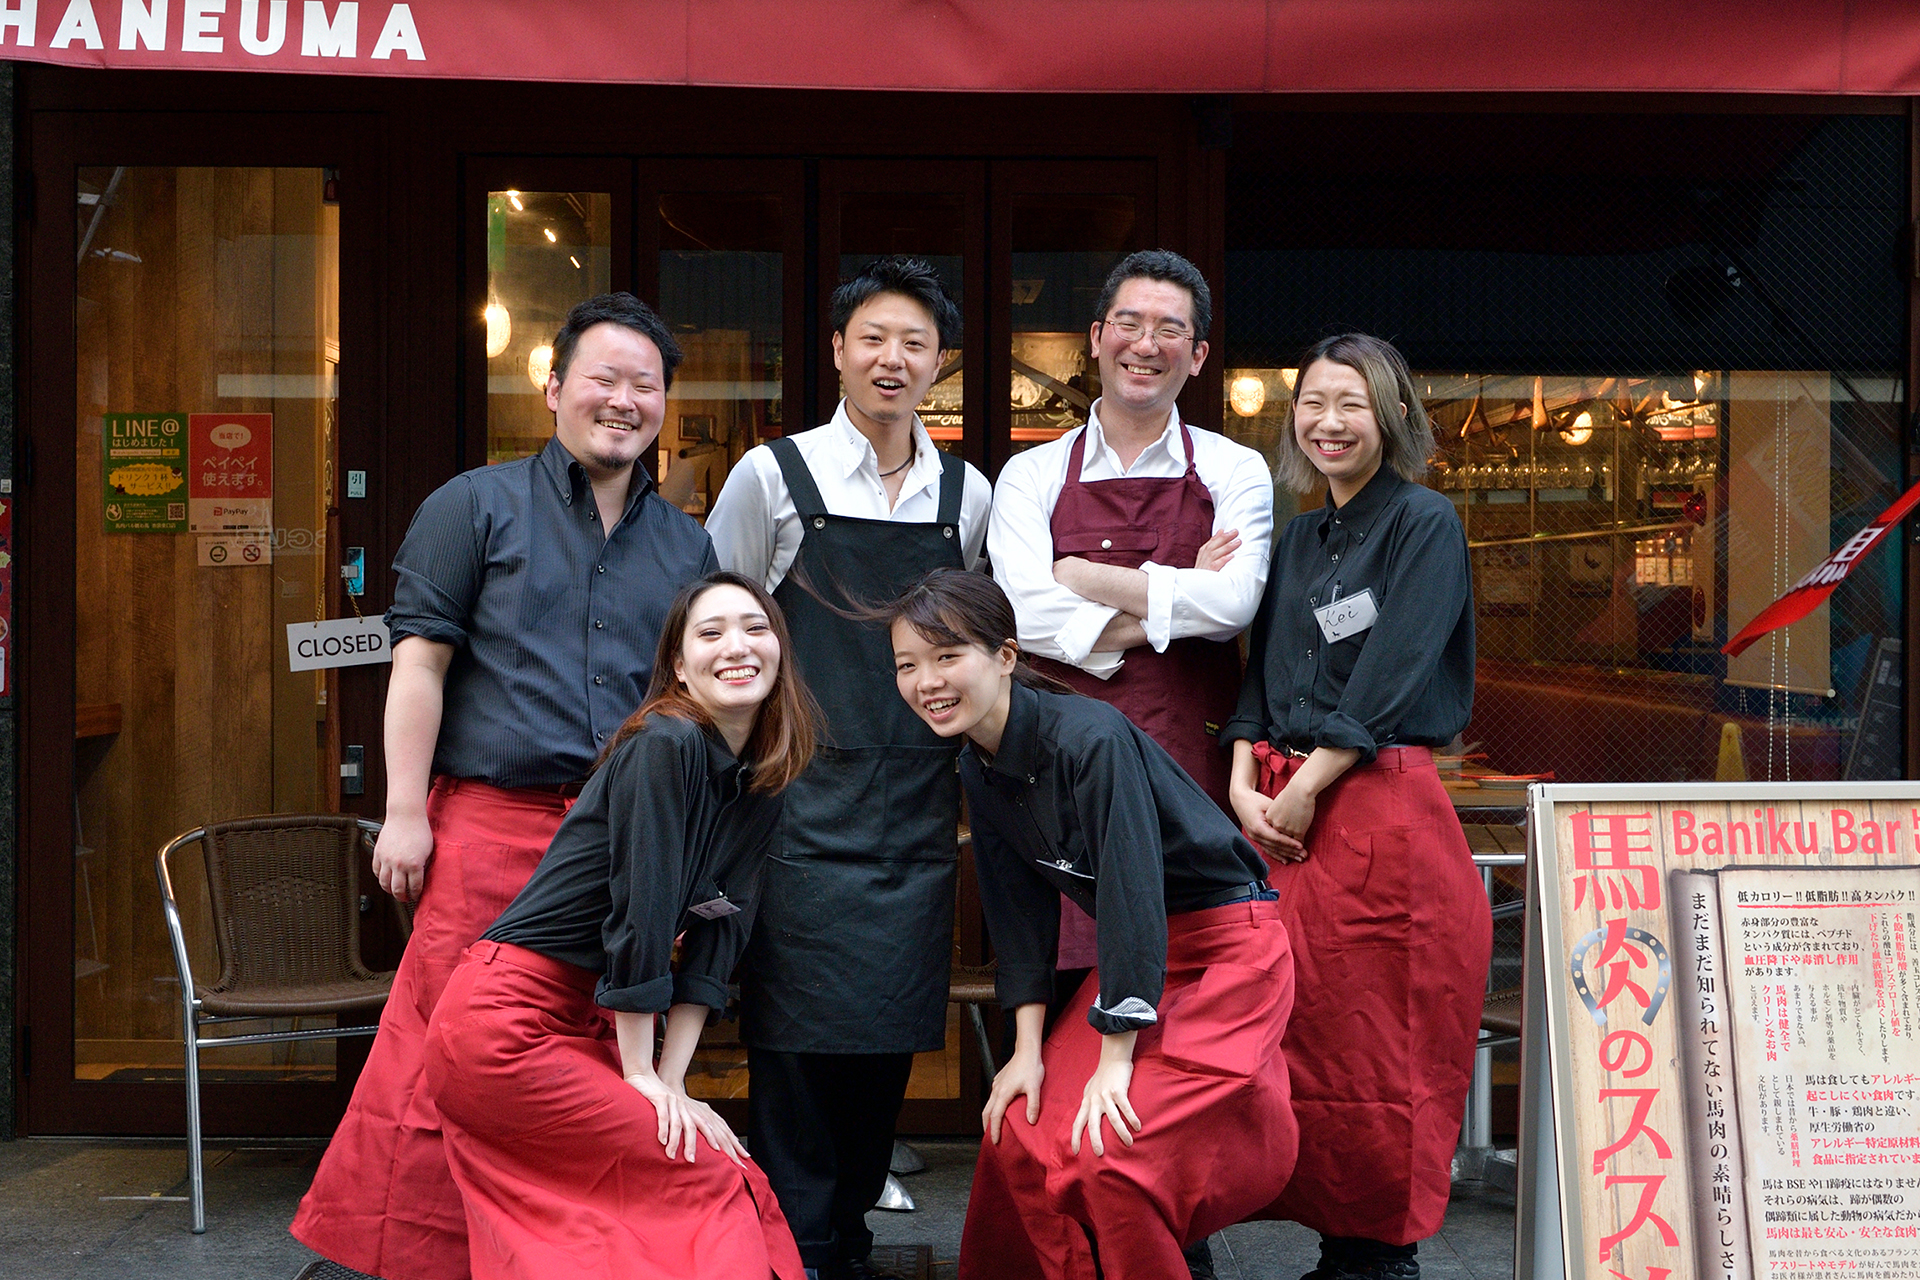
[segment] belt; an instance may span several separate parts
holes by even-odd
[[[1276,901],[1278,896],[1265,879],[1261,879],[1228,887],[1203,895],[1190,905],[1181,907],[1174,915],[1254,901]]]
[[[1403,771],[1431,761],[1431,749],[1423,746],[1388,746],[1378,748],[1375,760],[1368,765],[1356,766],[1361,769],[1372,768],[1382,768]],[[1311,755],[1314,748],[1310,742],[1303,747],[1280,740],[1271,740],[1271,749],[1277,754],[1296,759],[1303,759]]]
[[[554,784],[529,784],[515,789],[551,794],[570,799],[577,798],[586,784],[582,781]]]

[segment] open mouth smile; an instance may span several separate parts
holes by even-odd
[[[937,717],[945,715],[959,704],[960,699],[956,697],[951,697],[932,700],[922,704],[929,716]]]
[[[1142,377],[1158,377],[1163,370],[1124,362],[1120,366],[1125,372]]]
[[[1318,439],[1311,442],[1325,456],[1339,456],[1352,449],[1356,442],[1349,440],[1336,440]]]
[[[749,684],[759,675],[759,668],[751,666],[731,666],[718,669],[715,673],[715,678],[724,684]]]

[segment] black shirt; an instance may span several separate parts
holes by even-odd
[[[637,468],[626,508],[611,537],[605,537],[587,475],[555,436],[538,455],[462,473],[430,495],[417,512],[394,562],[399,581],[386,620],[394,642],[411,635],[456,646],[447,677],[433,772],[509,787],[568,783],[585,777],[602,747],[644,698],[663,617],[681,585],[719,567],[709,537],[692,519],[659,497],[643,468]]]
[[[749,935],[757,904],[761,872],[781,810],[781,797],[749,792],[750,769],[734,759],[719,736],[675,715],[653,714],[639,732],[620,744],[583,789],[525,888],[482,936],[486,939],[516,945],[602,975],[595,997],[604,1008],[654,1014],[683,1002],[725,1008],[730,975]],[[740,911],[713,920],[689,910],[723,894]],[[675,937],[684,930],[679,969],[670,966]]]
[[[982,903],[998,962],[997,997],[1008,1008],[1051,999],[1061,893],[1095,917],[1101,990],[1087,1020],[1105,1035],[1154,1024],[1165,980],[1168,914],[1214,905],[1266,876],[1265,863],[1220,809],[1159,745],[1110,704],[1086,697],[1036,691],[1016,682],[999,752],[987,763],[971,744],[961,753],[961,777],[967,796]]]
[[[1288,523],[1275,545],[1265,594],[1251,631],[1248,665],[1237,709],[1220,740],[1264,740],[1305,750],[1317,746],[1359,749],[1364,764],[1388,745],[1444,746],[1465,727],[1472,709],[1474,644],[1468,554],[1461,523],[1448,499],[1383,467],[1345,506],[1301,514]],[[1370,590],[1378,617],[1370,628],[1328,644],[1314,610]]]

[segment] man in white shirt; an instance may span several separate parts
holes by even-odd
[[[1009,459],[998,478],[988,543],[994,576],[1014,604],[1021,648],[1045,671],[1119,708],[1169,752],[1228,813],[1229,756],[1218,748],[1218,734],[1237,704],[1241,673],[1236,637],[1252,622],[1265,586],[1273,519],[1273,482],[1262,455],[1215,432],[1183,425],[1175,400],[1206,360],[1212,315],[1209,286],[1193,263],[1167,250],[1131,254],[1108,275],[1088,337],[1100,369],[1102,397],[1092,405],[1087,426]],[[1091,967],[1096,958],[1092,920],[1063,900],[1058,965],[1063,971]],[[1188,1252],[1196,1276],[1213,1274],[1203,1241]]]
[[[895,258],[874,263],[834,292],[832,342],[846,395],[828,425],[752,449],[732,471],[705,524],[722,565],[764,583],[787,614],[797,665],[826,714],[824,744],[806,773],[785,792],[782,833],[767,867],[755,929],[743,965],[742,1037],[749,1050],[750,1146],[779,1198],[809,1272],[831,1280],[864,1278],[873,1239],[863,1217],[882,1191],[913,1054],[944,1046],[955,904],[958,808],[957,749],[928,730],[896,694],[890,639],[884,630],[848,616],[895,598],[933,568],[978,566],[992,489],[976,468],[937,450],[915,412],[960,336],[960,313],[926,263]]]

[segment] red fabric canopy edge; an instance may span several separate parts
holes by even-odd
[[[204,69],[546,81],[841,89],[1192,93],[1541,91],[1920,94],[1920,5],[1897,0],[1555,0],[963,0],[409,0],[0,0],[0,58],[119,69]]]

